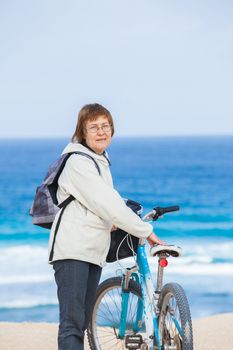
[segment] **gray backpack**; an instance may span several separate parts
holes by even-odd
[[[49,258],[49,261],[52,261],[56,236],[58,231],[61,220],[64,210],[69,203],[76,198],[71,195],[62,202],[63,203],[58,203],[57,197],[56,195],[58,187],[58,180],[61,173],[64,168],[67,161],[72,154],[78,154],[86,157],[92,160],[100,176],[100,169],[97,163],[94,158],[87,154],[82,152],[71,152],[63,155],[55,162],[49,167],[48,172],[44,179],[43,183],[37,187],[35,196],[30,212],[32,219],[33,224],[40,226],[44,228],[50,229],[57,213],[62,208],[55,228],[52,246]]]
[[[58,203],[56,194],[58,187],[58,180],[61,173],[64,168],[67,161],[72,154],[78,154],[90,158],[94,163],[100,175],[100,170],[98,165],[94,158],[87,154],[82,152],[71,152],[63,155],[49,167],[48,172],[44,179],[43,183],[36,189],[36,194],[32,206],[30,210],[30,214],[32,217],[32,221],[34,225],[40,226],[44,228],[50,229],[54,220],[56,214],[62,207],[63,211],[69,203],[75,199],[72,195],[71,195],[61,203]]]

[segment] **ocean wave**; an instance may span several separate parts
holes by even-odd
[[[210,239],[203,238],[195,238],[189,239],[188,237],[183,239],[176,238],[176,242],[178,241],[182,249],[183,255],[187,257],[191,257],[190,256],[199,258],[200,256],[205,257],[223,257],[226,259],[233,259],[232,250],[233,252],[233,241],[220,239],[211,241]],[[44,263],[47,267],[48,259],[48,250],[47,246],[39,245],[32,245],[27,244],[23,245],[7,246],[0,248],[0,268],[1,264],[8,263],[12,265],[23,263],[29,263],[30,266],[34,265],[38,263]]]
[[[220,275],[229,276],[233,276],[233,264],[201,264],[185,265],[173,264],[171,263],[166,270],[166,273],[170,274],[189,275],[200,275],[198,276],[204,275],[215,276]]]
[[[58,305],[58,300],[55,298],[26,298],[28,299],[24,299],[18,300],[17,299],[10,301],[0,301],[0,309],[21,309],[45,306],[49,306]]]
[[[165,272],[183,275],[220,275],[233,276],[233,259],[232,255],[233,247],[233,241],[219,242],[221,241],[212,242],[190,241],[184,240],[181,245],[184,254],[179,258],[169,258],[169,265]],[[0,285],[15,285],[52,283],[54,280],[52,267],[47,262],[47,247],[43,246],[17,245],[19,246],[13,246],[0,248]],[[103,271],[103,276],[109,277],[114,274],[113,267],[115,271],[119,267],[118,263],[106,265]],[[157,266],[157,258],[149,257],[149,262],[153,271],[156,272]],[[125,267],[131,266],[133,262],[132,259],[126,259],[119,262]]]
[[[223,221],[215,221],[217,222],[211,221],[210,222],[204,221],[205,222],[199,221],[173,221],[169,222],[167,221],[163,222],[161,221],[155,224],[158,228],[164,229],[168,229],[172,231],[183,230],[189,231],[194,230],[198,230],[202,231],[206,230],[210,231],[211,230],[221,230],[225,231],[229,230],[233,230],[233,222],[231,221],[227,222]]]
[[[17,284],[27,284],[34,283],[32,284],[39,283],[45,283],[53,281],[54,279],[52,274],[42,275],[41,274],[27,275],[23,274],[25,275],[14,275],[0,276],[0,285]]]
[[[166,274],[191,275],[207,275],[211,276],[218,275],[233,276],[233,264],[209,264],[207,260],[203,259],[199,259],[199,263],[185,263],[185,260],[181,261],[176,261],[173,259],[168,261],[168,266],[165,271]],[[52,283],[54,282],[54,278],[52,273],[45,275],[38,274],[30,275],[24,275],[0,276],[0,285],[14,285],[31,284]],[[118,269],[117,262],[112,266],[106,266],[103,271],[103,277],[106,278],[115,275]],[[157,265],[154,260],[152,261],[150,257],[149,262],[151,269],[152,273],[157,273]],[[125,259],[124,263],[121,260],[121,264],[123,267],[132,266],[132,259]]]
[[[53,278],[53,271],[51,267],[47,262],[48,256],[47,247],[41,246],[20,245],[16,246],[12,246],[0,248],[0,285],[11,284],[37,283],[50,282]]]
[[[233,263],[224,263],[220,264],[209,263],[209,259],[199,258],[197,263],[193,259],[191,264],[189,259],[175,258],[168,258],[168,266],[165,270],[165,274],[182,275],[188,275],[186,276],[193,275],[200,276],[204,275],[213,276],[233,276]],[[110,277],[114,275],[121,275],[121,272],[124,268],[135,265],[132,257],[120,262],[120,265],[116,262],[105,268],[103,273],[106,277],[106,278]],[[155,264],[155,258],[150,258],[148,259],[152,274],[153,273],[156,274],[158,266],[157,260]]]
[[[11,261],[11,259],[14,259],[14,264],[17,260],[17,264],[24,261],[29,261],[32,263],[36,263],[34,262],[39,260],[43,261],[47,261],[48,254],[48,250],[47,247],[35,245],[31,245],[28,244],[24,245],[7,246],[0,248],[0,263],[2,263],[7,260]]]
[[[169,235],[179,232],[189,232],[193,231],[195,235],[201,236],[205,233],[210,235],[220,231],[223,233],[221,234],[228,236],[233,235],[233,224],[232,220],[227,221],[215,220],[206,221],[192,220],[184,220],[180,220],[172,221],[161,220],[155,223],[152,223],[157,230],[165,231]],[[39,230],[32,233],[30,227],[24,231],[20,231],[19,227],[10,227],[6,225],[6,227],[0,227],[0,241],[7,242],[24,242],[28,241],[30,243],[41,241],[41,242],[47,244],[49,237],[48,232],[39,231]]]
[[[188,257],[209,257],[213,259],[216,258],[220,258],[225,259],[226,262],[231,261],[233,262],[233,257],[232,253],[233,249],[233,241],[231,240],[224,241],[220,239],[217,240],[212,242],[206,239],[202,240],[201,241],[201,237],[199,240],[195,240],[187,242],[187,240],[182,242],[181,243],[182,250],[184,255]]]

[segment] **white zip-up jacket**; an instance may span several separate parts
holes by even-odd
[[[105,262],[110,244],[110,232],[113,225],[131,234],[140,238],[147,238],[153,230],[152,225],[144,222],[127,206],[119,194],[113,187],[112,177],[109,168],[109,163],[105,156],[97,154],[81,144],[75,143],[69,143],[62,153],[66,153],[79,151],[88,154],[95,159],[100,169],[101,175],[99,175],[97,168],[92,160],[84,156],[76,154],[71,155],[66,164],[59,178],[57,196],[59,204],[69,196],[72,195],[76,198],[65,208],[56,238],[54,249],[53,261],[65,259],[72,259],[85,261],[102,266]],[[50,252],[57,220],[59,216],[59,211],[53,223],[50,236],[49,251]]]

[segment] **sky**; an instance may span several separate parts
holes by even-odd
[[[150,0],[84,0],[28,0],[0,0],[0,116],[1,120],[0,137],[69,137],[73,134],[76,124],[78,111],[84,104],[96,102],[103,104],[113,115],[117,136],[210,135],[233,135],[233,2],[229,0],[189,0],[166,0],[162,1]]]

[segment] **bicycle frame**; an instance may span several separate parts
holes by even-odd
[[[156,290],[154,287],[150,269],[148,263],[144,240],[141,239],[137,251],[137,266],[131,269],[126,270],[126,274],[124,276],[122,287],[122,305],[121,318],[119,330],[119,338],[124,338],[126,327],[126,323],[128,308],[128,302],[129,294],[128,290],[129,279],[133,278],[140,284],[142,292],[142,299],[138,299],[137,312],[136,318],[133,329],[136,334],[142,326],[143,312],[144,316],[146,329],[146,337],[148,348],[148,350],[154,350],[156,340],[158,350],[161,350],[161,345],[158,327],[158,316],[159,314],[157,306],[160,290],[161,292],[163,277],[163,268],[159,264],[158,267],[157,283]],[[140,273],[135,273],[137,271]]]
[[[155,312],[155,304],[154,291],[155,291],[149,266],[145,249],[145,244],[139,245],[138,250],[137,261],[139,268],[140,279],[141,279],[140,283],[142,291],[145,321],[147,335],[148,349],[153,350],[154,348],[154,339],[156,339],[158,343],[158,350],[161,350],[160,346],[157,322],[157,316]]]
[[[187,298],[183,289],[178,283],[172,282],[163,285],[163,277],[164,269],[167,265],[167,257],[181,257],[182,251],[179,246],[163,244],[155,244],[151,246],[150,255],[158,258],[157,281],[153,281],[147,257],[148,254],[145,245],[145,239],[140,239],[136,256],[135,266],[125,269],[121,276],[110,278],[103,282],[98,289],[96,304],[93,313],[92,321],[88,330],[88,336],[92,349],[104,349],[107,341],[110,345],[115,344],[115,349],[120,348],[148,350],[175,350],[184,349],[189,350],[193,349],[193,340],[191,316]],[[171,207],[157,207],[152,211],[145,215],[142,220],[147,221],[156,220],[165,213],[179,210],[178,206]],[[104,334],[101,333],[102,319],[105,320],[107,327]],[[104,310],[107,310],[106,315]]]

